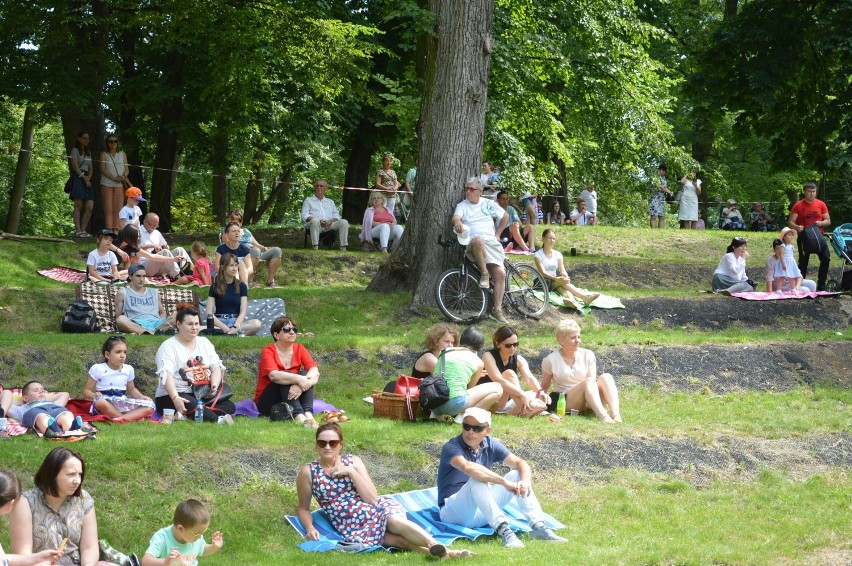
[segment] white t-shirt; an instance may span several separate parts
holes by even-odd
[[[546,273],[552,276],[557,276],[557,271],[559,260],[563,258],[562,253],[554,249],[551,250],[551,258],[549,259],[545,256],[543,248],[540,248],[535,252],[534,257],[539,259]]]
[[[172,374],[177,392],[182,393],[191,391],[191,385],[189,381],[181,377],[180,370],[200,364],[208,367],[211,371],[217,367],[225,369],[212,343],[205,337],[198,336],[196,340],[195,350],[189,350],[175,337],[171,337],[160,345],[155,357],[159,379],[155,397],[167,396],[164,384],[167,374]]]
[[[118,266],[118,260],[115,254],[109,249],[105,255],[100,254],[97,248],[88,254],[87,261],[87,266],[93,266],[98,274],[107,278],[112,276],[112,266]]]
[[[140,225],[140,247],[144,248],[146,245],[153,244],[162,248],[168,244],[159,230],[156,229],[151,232],[146,229],[144,225]]]
[[[732,252],[727,252],[721,259],[714,273],[715,274],[724,275],[739,281],[746,281],[748,278],[746,272],[746,265],[744,257],[738,257]]]
[[[125,364],[118,370],[112,368],[105,362],[92,365],[89,371],[89,376],[96,381],[96,391],[119,390],[127,390],[127,383],[135,379],[135,372],[132,366]]]
[[[472,204],[467,198],[456,205],[454,215],[459,217],[463,224],[467,225],[470,229],[471,237],[480,236],[495,236],[495,222],[501,220],[506,213],[500,206],[494,202],[481,198],[477,204]]]
[[[581,215],[580,214],[578,208],[571,211],[569,216],[573,218],[578,215],[580,215],[573,221],[578,225],[588,225],[590,222],[593,216],[588,210]]]
[[[141,209],[137,206],[129,207],[131,206],[126,206],[121,209],[119,214],[119,218],[125,220],[127,224],[133,224],[139,226],[142,213]]]

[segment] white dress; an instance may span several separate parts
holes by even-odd
[[[696,188],[692,181],[687,179],[682,188],[678,213],[678,220],[687,221],[698,221],[698,197]]]
[[[782,269],[782,262],[778,261],[776,263],[776,278],[784,277],[789,278],[796,278],[803,277],[794,257],[794,246],[791,244],[783,244],[784,250],[784,263],[786,267],[786,270]]]

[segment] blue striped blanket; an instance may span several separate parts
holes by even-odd
[[[475,539],[480,536],[494,534],[494,530],[487,526],[474,529],[440,521],[437,503],[437,487],[388,495],[402,504],[407,512],[407,518],[420,526],[441,543],[447,545],[460,538]],[[343,550],[359,552],[370,552],[384,548],[380,546],[350,545],[342,540],[340,533],[335,530],[321,509],[312,513],[313,525],[320,534],[320,541],[304,541],[297,546],[308,552],[323,552],[331,550]],[[512,530],[527,532],[531,530],[525,518],[514,503],[510,503],[505,509]],[[306,530],[297,516],[287,515],[286,519],[304,538]],[[559,529],[565,526],[548,514],[544,514],[548,528]]]

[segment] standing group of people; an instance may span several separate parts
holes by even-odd
[[[702,227],[699,222],[703,225],[698,208],[698,198],[701,193],[701,180],[697,179],[695,170],[686,171],[680,180],[681,188],[677,191],[669,187],[667,175],[667,165],[663,163],[658,166],[657,176],[652,185],[648,208],[651,228],[665,228],[665,207],[667,203],[678,203],[678,220],[682,229],[694,229]]]

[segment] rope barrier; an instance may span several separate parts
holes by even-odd
[[[69,160],[72,156],[54,152],[45,152],[35,149],[30,150],[18,148],[10,145],[5,147],[0,143],[0,157],[13,158],[17,159],[17,154],[21,152],[30,152],[35,157]],[[219,176],[210,171],[206,172],[201,172],[184,169],[157,168],[149,165],[133,164],[129,166],[152,172],[161,171],[176,174],[203,176]],[[334,189],[371,192],[379,189],[368,187],[356,187],[340,185],[329,185],[329,189]],[[230,181],[235,180],[243,180],[247,183],[258,180],[253,176],[234,175],[229,173],[224,176],[228,183],[230,193]],[[562,195],[554,193],[544,193],[536,195],[540,198],[552,198],[563,199],[568,203],[578,197],[567,195]],[[313,185],[304,184],[290,181],[276,181],[276,185],[279,183],[307,188]],[[619,201],[623,203],[635,203],[639,204],[648,202],[648,198],[638,198]],[[764,205],[789,205],[789,201],[764,201],[760,201]],[[706,205],[720,206],[727,203],[727,199],[719,201],[707,201]],[[840,202],[835,200],[823,200],[827,203]],[[399,192],[405,194],[404,190],[400,189]],[[699,201],[700,206],[705,203]]]

